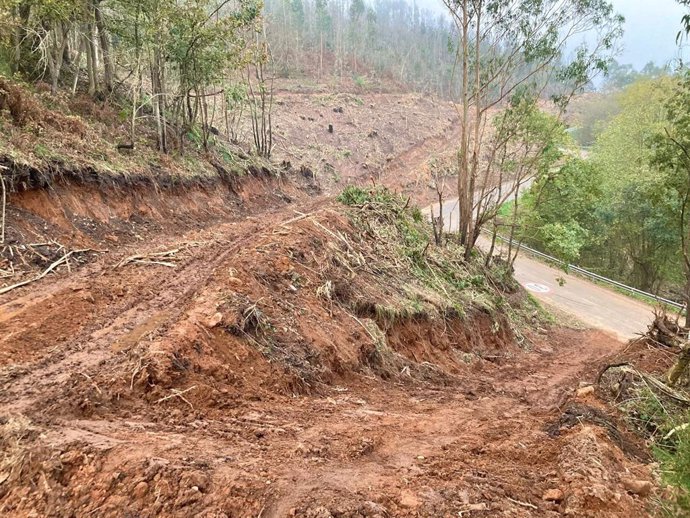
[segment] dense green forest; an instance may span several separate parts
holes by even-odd
[[[522,202],[520,221],[521,234],[527,242],[570,262],[589,268],[598,273],[623,281],[641,289],[684,301],[687,266],[688,196],[688,116],[687,103],[690,80],[685,71],[676,74],[639,78],[620,90],[597,94],[582,106],[582,122],[596,127],[587,129],[581,134],[594,135],[593,143],[585,158],[568,158],[557,173],[552,172],[540,176]],[[596,120],[588,114],[589,110],[599,110],[606,105],[602,120]]]

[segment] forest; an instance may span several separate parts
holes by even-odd
[[[653,71],[639,75],[626,84],[583,96],[573,107],[575,131],[570,135],[563,130],[563,136],[575,156],[567,158],[557,174],[548,172],[540,176],[522,201],[519,218],[520,234],[527,242],[564,260],[647,291],[677,300],[687,300],[688,249],[686,244],[688,233],[688,119],[687,106],[690,84],[687,74],[682,70],[678,72]]]

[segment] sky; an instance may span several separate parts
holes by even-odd
[[[675,40],[680,27],[680,21],[686,9],[674,0],[611,0],[617,12],[626,17],[625,34],[622,41],[622,54],[616,59],[623,64],[633,64],[638,70],[651,60],[659,65],[663,65],[680,55]],[[418,5],[425,7],[436,12],[446,12],[441,0],[417,0]],[[684,52],[687,58],[688,50]]]
[[[622,63],[631,63],[638,69],[642,67],[649,61],[655,61],[659,66],[678,56],[678,48],[676,44],[676,36],[681,27],[680,20],[686,9],[678,4],[673,0],[613,0],[614,6],[619,13],[624,15],[626,19],[623,41],[623,53],[617,60]]]

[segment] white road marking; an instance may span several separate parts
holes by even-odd
[[[534,283],[527,283],[526,285],[525,283],[525,288],[531,291],[538,293],[547,293],[551,291],[549,287],[542,284]]]

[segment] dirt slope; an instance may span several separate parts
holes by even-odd
[[[149,216],[162,226],[138,239],[110,242],[110,250],[70,273],[64,271],[0,297],[0,445],[0,509],[5,516],[231,516],[254,517],[459,516],[646,516],[647,501],[624,491],[622,478],[650,479],[645,454],[597,401],[569,401],[579,382],[592,379],[598,363],[621,344],[599,333],[562,330],[524,335],[509,324],[510,313],[494,297],[493,278],[484,281],[458,264],[449,281],[435,285],[443,255],[425,248],[411,219],[390,218],[378,202],[350,210],[325,199],[301,199],[298,211],[269,183],[272,203],[256,203],[249,218],[241,211],[201,228],[179,226],[179,233],[163,225],[165,214]],[[178,250],[153,264],[127,262],[134,254]],[[422,251],[424,278],[406,273]],[[396,228],[409,240],[401,253],[390,234]],[[439,297],[439,285],[452,297]]]
[[[289,161],[296,167],[303,166],[312,171],[327,194],[336,194],[348,184],[382,184],[415,197],[420,203],[427,202],[431,193],[426,164],[433,156],[446,154],[457,146],[453,143],[459,131],[458,115],[452,103],[415,94],[362,92],[336,93],[280,90],[276,94],[276,104],[274,113],[275,159]]]
[[[449,251],[427,246],[430,238],[418,213],[403,200],[373,193],[349,210],[323,194],[339,192],[344,184],[385,184],[426,202],[425,165],[431,155],[447,153],[457,129],[453,107],[405,94],[281,92],[276,117],[277,157],[293,163],[273,172],[259,168],[241,179],[234,170],[247,165],[214,162],[194,181],[144,182],[157,168],[141,162],[141,179],[122,174],[100,177],[88,160],[63,173],[71,152],[81,157],[78,132],[68,138],[60,156],[21,163],[10,154],[2,162],[18,169],[17,191],[10,196],[8,242],[0,255],[0,287],[31,278],[71,250],[72,256],[47,277],[0,296],[0,513],[4,516],[204,516],[208,517],[513,516],[646,516],[651,501],[625,492],[624,479],[652,480],[645,450],[618,425],[615,413],[595,400],[572,400],[573,391],[622,345],[601,333],[541,328],[539,317],[499,272],[461,262]],[[38,145],[29,139],[21,150],[28,157]]]

